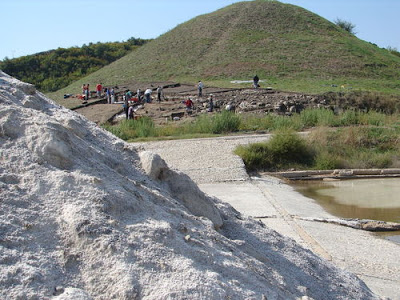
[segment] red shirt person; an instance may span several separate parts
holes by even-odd
[[[192,109],[193,107],[193,103],[191,99],[190,98],[184,102],[186,106],[186,109]]]
[[[97,84],[96,87],[97,97],[100,98],[101,97],[102,85],[101,84]]]

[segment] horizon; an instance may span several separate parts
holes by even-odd
[[[234,3],[244,1],[230,0],[221,0],[217,2],[212,0],[206,0],[201,3],[190,1],[171,0],[167,2],[160,0],[150,0],[146,2],[135,0],[116,0],[112,3],[102,0],[80,0],[59,1],[55,3],[50,0],[3,0],[0,6],[2,10],[11,12],[3,16],[3,24],[14,24],[3,31],[5,41],[0,50],[0,60],[17,58],[22,56],[31,55],[60,48],[81,47],[85,44],[101,42],[122,42],[132,37],[144,39],[154,39],[171,30],[180,24],[200,15],[210,13]],[[375,1],[371,0],[360,1],[356,0],[321,1],[317,0],[288,0],[279,2],[300,6],[332,22],[338,19],[348,21],[355,25],[356,36],[361,39],[374,44],[382,48],[389,48],[400,49],[400,40],[399,27],[396,23],[397,13],[400,9],[400,1],[392,0]],[[15,22],[15,16],[18,16],[18,22]]]

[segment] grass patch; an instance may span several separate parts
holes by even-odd
[[[177,124],[173,122],[161,127],[156,126],[151,119],[146,117],[138,120],[125,120],[115,125],[105,124],[104,128],[122,139],[130,141],[156,139],[187,138],[209,137],[221,134],[226,134],[242,132],[264,132],[283,131],[287,130],[298,131],[304,130],[315,127],[326,127],[365,126],[385,126],[395,128],[400,128],[400,115],[387,115],[373,111],[367,113],[350,110],[335,115],[331,110],[325,109],[307,109],[298,114],[291,116],[284,116],[271,114],[263,115],[239,115],[226,111],[212,115],[208,114],[202,115],[191,122]]]
[[[277,132],[268,143],[258,143],[237,147],[235,153],[241,157],[249,171],[259,170],[266,171],[280,171],[290,169],[326,169],[349,168],[379,168],[400,167],[400,130],[397,128],[352,126],[335,130],[324,127],[320,127],[312,131],[307,137],[303,138],[292,132]]]
[[[234,152],[242,158],[248,170],[279,170],[288,168],[294,165],[301,167],[305,167],[311,164],[313,160],[313,153],[308,147],[305,140],[304,140],[294,132],[289,130],[277,132],[268,143],[256,143],[246,146],[239,145]]]
[[[118,137],[125,140],[129,140],[137,138],[154,137],[158,136],[157,130],[152,119],[147,117],[144,117],[137,120],[124,120],[120,122],[117,126],[114,126],[106,123],[103,127]]]
[[[189,124],[186,130],[192,133],[207,133],[216,134],[237,132],[240,128],[241,120],[239,116],[227,111],[223,111],[222,113],[211,116],[207,115],[203,115],[196,119],[194,123]]]

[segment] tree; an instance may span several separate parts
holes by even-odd
[[[351,34],[355,35],[356,33],[356,31],[354,30],[356,26],[352,23],[348,21],[343,20],[339,18],[337,18],[334,22],[335,24],[345,30]]]

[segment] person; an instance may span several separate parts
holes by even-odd
[[[151,96],[152,90],[148,88],[148,89],[145,90],[144,94],[145,98],[145,102],[148,103],[152,102],[151,101]]]
[[[200,80],[198,83],[198,96],[201,97],[202,97],[202,93],[204,85],[203,84]]]
[[[184,100],[185,107],[186,105],[186,110],[189,111],[191,111],[193,108],[193,103],[191,99],[189,97],[185,102]]]
[[[86,87],[86,99],[88,100],[90,96],[90,91],[89,84],[87,84]]]
[[[87,84],[83,84],[82,89],[82,93],[84,96],[84,100],[88,100],[89,98],[89,84],[85,85]]]
[[[128,119],[134,119],[134,106],[132,103],[129,107],[128,112]]]
[[[96,85],[96,90],[97,98],[101,98],[102,84],[100,83]]]
[[[256,74],[253,78],[253,84],[254,88],[258,88],[259,86],[259,78]]]
[[[161,99],[163,95],[162,96],[163,92],[163,88],[160,86],[158,86],[157,91],[157,98],[158,102],[161,102]]]
[[[126,99],[126,101],[130,101],[132,97],[132,92],[128,89],[125,95],[126,97],[125,101]]]
[[[209,105],[208,112],[213,112],[214,104],[213,100],[213,96],[211,93],[209,101]]]
[[[141,101],[141,91],[140,87],[137,91],[137,97],[139,104]]]
[[[110,94],[111,96],[111,103],[114,103],[115,101],[115,93],[114,88],[111,88]]]
[[[129,102],[132,96],[132,94],[130,90],[128,89],[125,95],[124,104],[123,106],[124,108],[126,119],[128,119]]]
[[[111,104],[111,92],[110,88],[106,88],[106,93],[107,103],[110,104]]]

